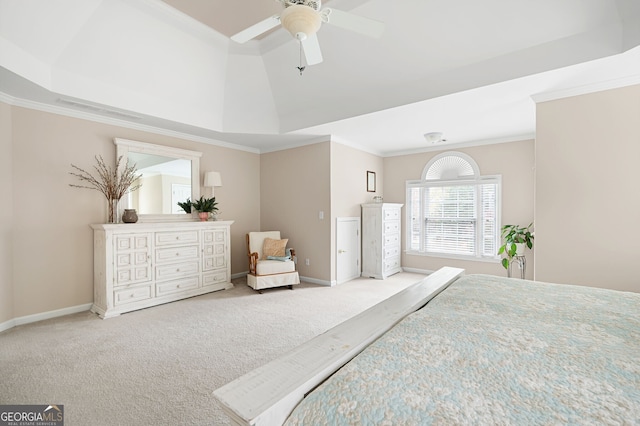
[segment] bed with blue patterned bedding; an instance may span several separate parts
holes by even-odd
[[[468,275],[459,279],[420,310],[409,316],[368,347],[307,396],[295,409],[287,421],[287,425],[333,425],[530,424],[640,424],[640,294],[577,286],[552,284],[482,275]]]

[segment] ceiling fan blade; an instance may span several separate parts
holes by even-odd
[[[251,26],[240,32],[230,37],[234,41],[238,43],[245,43],[250,40],[274,28],[280,24],[280,15],[274,15],[256,24]]]
[[[323,59],[320,46],[318,41],[317,34],[314,33],[303,40],[301,42],[304,52],[307,64],[308,65],[314,65],[322,62]]]
[[[326,8],[322,10],[327,23],[355,32],[368,36],[379,38],[383,33],[385,26],[383,22],[363,17],[332,8]]]

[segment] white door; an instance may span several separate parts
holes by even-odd
[[[191,185],[179,184],[172,184],[171,209],[171,214],[176,214],[185,213],[183,209],[176,204],[179,202],[184,202],[191,197]]]
[[[346,217],[344,218],[337,218],[337,236],[336,240],[337,252],[337,260],[336,265],[337,275],[336,280],[338,284],[346,282],[360,276],[360,217]]]

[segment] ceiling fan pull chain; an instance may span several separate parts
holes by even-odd
[[[299,41],[300,51],[300,66],[296,68],[299,70],[300,76],[302,76],[304,71],[306,67],[304,65],[303,67],[302,58],[303,52],[302,43],[303,42]]]

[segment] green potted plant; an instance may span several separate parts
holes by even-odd
[[[208,220],[209,214],[218,211],[217,204],[215,197],[210,198],[206,198],[202,196],[197,200],[192,202],[192,207],[198,211],[201,221],[205,221]]]
[[[192,203],[189,197],[188,199],[187,197],[186,201],[182,202],[177,202],[177,205],[183,209],[185,213],[190,214],[192,213]]]
[[[498,255],[504,254],[507,256],[502,259],[502,266],[507,269],[514,256],[518,255],[519,256],[523,255],[524,249],[525,246],[531,249],[533,245],[534,233],[531,231],[532,223],[526,227],[521,227],[517,225],[504,225],[501,229],[501,233],[503,241],[503,245],[499,247]]]

